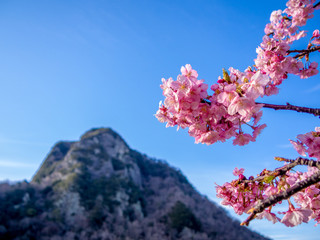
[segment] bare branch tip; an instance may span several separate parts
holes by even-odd
[[[275,160],[280,161],[286,161],[288,159],[281,157],[274,157]]]

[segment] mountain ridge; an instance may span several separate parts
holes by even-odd
[[[129,240],[146,239],[196,239],[200,240],[213,239],[268,239],[244,227],[239,226],[239,222],[230,218],[225,211],[197,192],[180,170],[174,168],[164,161],[153,159],[130,148],[123,138],[111,128],[94,128],[83,134],[79,141],[61,141],[55,144],[33,177],[30,183],[20,183],[11,187],[0,184],[0,201],[4,201],[6,207],[0,209],[0,238],[4,236],[8,239],[121,239]],[[10,222],[7,216],[13,216]],[[9,201],[14,202],[14,206],[10,205]]]

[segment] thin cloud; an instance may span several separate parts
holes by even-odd
[[[21,162],[8,160],[0,160],[0,167],[4,167],[17,168],[33,168],[38,166],[34,164]]]
[[[293,148],[293,145],[291,144],[281,144],[283,145],[279,145],[276,147],[283,148]]]
[[[37,142],[21,140],[11,139],[5,138],[1,138],[0,136],[0,143],[6,143],[15,144],[26,145],[43,146],[49,146],[50,144],[43,142]]]
[[[315,92],[320,90],[320,84],[319,84],[315,86],[314,87],[309,89],[304,92],[308,93]]]

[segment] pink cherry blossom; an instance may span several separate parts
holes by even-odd
[[[265,88],[268,84],[270,82],[270,78],[267,75],[263,74],[259,71],[252,76],[249,87],[246,90],[246,96],[250,97],[254,99],[258,98],[259,96],[263,96],[265,93]]]
[[[299,154],[303,156],[306,156],[306,149],[304,145],[305,144],[303,144],[299,141],[295,142],[295,141],[290,140],[290,142],[294,147]]]
[[[260,98],[278,94],[280,85],[292,74],[298,76],[302,79],[309,78],[318,74],[318,63],[309,60],[311,53],[317,49],[315,45],[320,45],[320,37],[319,30],[314,31],[307,47],[308,51],[292,49],[295,42],[305,37],[307,32],[301,29],[309,19],[313,17],[315,0],[288,0],[286,9],[272,12],[269,23],[265,27],[265,35],[256,50],[257,56],[254,61],[254,65],[242,71],[230,67],[228,71],[224,70],[222,77],[218,76],[218,81],[209,87],[203,80],[198,79],[198,72],[192,68],[190,64],[181,67],[181,72],[174,81],[174,78],[162,79],[161,87],[165,98],[164,103],[160,102],[159,107],[155,115],[160,122],[165,122],[167,127],[188,128],[189,135],[195,138],[195,143],[212,144],[232,139],[234,145],[242,146],[255,141],[267,124],[260,124],[262,113],[262,108],[267,104],[258,104]],[[243,175],[244,169],[235,168],[233,172],[237,179],[216,187],[218,197],[223,199],[221,204],[233,207],[234,211],[240,215],[249,211],[262,201],[278,193],[282,193],[319,172],[319,168],[309,167],[307,171],[303,172],[288,170],[287,172],[263,170],[256,178],[252,177],[247,178]],[[280,213],[284,215],[281,220],[275,213],[271,212],[274,205],[281,204],[281,200],[255,216],[258,219],[265,218],[274,223],[279,221],[290,228],[313,219],[320,225],[320,182],[300,190],[288,199],[289,207],[287,211]],[[289,140],[299,155],[320,160],[320,127],[316,127],[314,131],[298,135],[295,141]]]
[[[312,37],[313,38],[319,38],[320,37],[320,33],[318,29],[316,30],[314,30]]]
[[[258,219],[262,219],[264,218],[268,220],[273,222],[273,224],[280,221],[280,217],[279,219],[275,214],[270,212],[269,210],[266,210],[261,213],[257,214],[256,218]]]
[[[293,227],[302,223],[303,222],[308,222],[309,217],[311,216],[312,212],[310,209],[293,209],[295,210],[291,210],[287,211],[281,220],[281,224],[282,223],[289,227]]]
[[[244,169],[242,168],[239,169],[236,167],[233,172],[233,173],[234,176],[238,176],[244,173]]]
[[[185,65],[187,66],[182,66],[181,69],[182,76],[183,75],[187,77],[191,77],[190,78],[192,77],[197,78],[198,76],[197,70],[196,72],[194,69],[193,70],[190,64]]]
[[[233,141],[233,145],[236,145],[243,146],[247,144],[251,141],[255,141],[255,139],[249,134],[245,134],[241,133],[240,135],[239,133]]]
[[[235,96],[230,103],[230,104],[228,107],[228,114],[233,115],[237,113],[244,117],[249,114],[250,114],[250,110],[255,106],[255,102],[250,99],[251,98]]]
[[[290,140],[290,141],[293,145],[299,154],[305,156],[309,155],[309,157],[314,157],[318,159],[320,162],[320,140],[319,127],[316,127],[314,132],[309,132],[305,134],[299,134],[297,137],[297,141]]]

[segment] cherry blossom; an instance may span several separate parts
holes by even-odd
[[[298,141],[297,139],[296,141],[290,140],[294,147],[300,155],[307,156],[306,154],[308,154],[310,158],[311,157],[317,158],[318,161],[320,161],[320,128],[316,126],[315,131],[313,131],[305,134],[301,134],[297,136]]]
[[[311,216],[312,212],[310,209],[293,209],[295,210],[290,210],[286,212],[284,216],[281,220],[281,224],[282,223],[289,227],[293,227],[302,223],[303,222],[308,222],[309,217]]]
[[[236,176],[242,175],[244,173],[244,169],[242,168],[239,169],[236,167],[233,172],[233,175]]]
[[[306,49],[302,50],[292,49],[293,43],[304,38],[308,33],[301,29],[313,15],[315,10],[320,9],[320,3],[315,4],[315,0],[288,0],[286,9],[273,11],[270,17],[270,22],[265,27],[261,44],[256,49],[257,56],[253,65],[242,71],[231,67],[227,70],[223,69],[222,77],[218,77],[218,81],[210,86],[203,81],[198,79],[198,72],[192,68],[190,64],[181,67],[180,72],[175,81],[173,78],[162,79],[161,87],[165,98],[164,103],[160,102],[158,111],[155,115],[160,122],[166,122],[166,127],[188,128],[189,135],[195,138],[195,142],[209,145],[231,139],[234,145],[242,146],[255,141],[267,124],[260,123],[263,108],[290,110],[312,114],[320,117],[320,109],[316,109],[294,106],[288,103],[284,106],[256,102],[262,98],[279,93],[279,86],[287,79],[290,74],[298,76],[302,79],[309,78],[318,74],[318,62],[310,62],[310,54],[319,51],[320,37],[319,30],[314,30],[311,38]],[[248,225],[251,220],[264,218],[275,223],[279,222],[291,228],[312,219],[320,225],[320,127],[316,127],[314,131],[298,135],[296,140],[289,140],[299,155],[307,158],[299,157],[293,160],[276,156],[275,160],[287,162],[284,166],[271,170],[265,169],[255,177],[251,176],[247,178],[244,174],[244,168],[235,168],[233,174],[238,179],[216,186],[217,197],[222,199],[221,204],[232,207],[237,214],[249,214],[248,218],[241,225]],[[287,211],[276,213],[273,209],[277,204],[281,204],[285,200],[289,206]],[[292,169],[298,165],[309,167],[304,173]]]
[[[279,219],[273,212],[272,214],[269,210],[265,210],[267,211],[264,211],[256,216],[257,219],[262,219],[264,218],[275,223],[280,221],[280,217]]]

